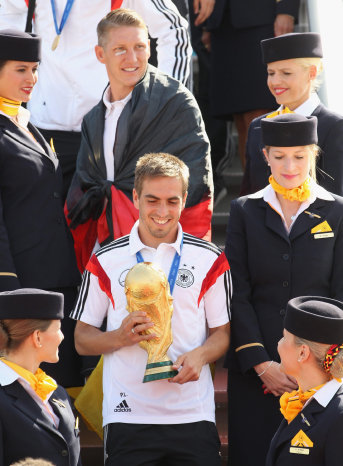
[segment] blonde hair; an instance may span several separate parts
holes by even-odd
[[[311,145],[303,146],[308,148],[310,152],[310,167],[309,174],[312,179],[316,182],[316,167],[317,159],[321,150],[319,146],[315,144],[309,144]],[[272,146],[265,146],[268,155],[269,155],[269,151],[271,147]]]
[[[322,58],[316,57],[305,57],[303,58],[294,58],[294,61],[301,66],[306,69],[308,69],[312,66],[315,66],[317,73],[316,77],[313,81],[312,79],[311,88],[311,92],[314,92],[318,90],[321,84],[321,79],[320,74],[322,73],[323,69],[323,63]]]
[[[24,459],[19,461],[15,463],[12,463],[11,466],[55,466],[51,462],[44,459],[39,458],[35,459],[31,458],[26,458]]]
[[[137,27],[143,29],[148,37],[148,31],[147,27],[142,18],[138,13],[133,10],[121,8],[109,12],[98,24],[97,27],[98,45],[104,47],[105,47],[107,39],[108,31],[112,29],[124,26]]]
[[[304,344],[308,346],[316,361],[319,367],[324,371],[324,367],[323,365],[325,357],[331,345],[324,344],[308,340],[295,336],[295,344],[299,346]],[[330,368],[329,374],[335,378],[343,378],[343,351],[341,350],[334,359],[334,360]]]
[[[189,168],[184,162],[175,156],[165,153],[149,153],[139,158],[136,165],[135,174],[134,187],[139,197],[140,196],[144,179],[158,177],[175,177],[180,179],[182,183],[182,195],[184,196],[188,190],[189,176]]]

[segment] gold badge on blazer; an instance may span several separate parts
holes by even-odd
[[[327,221],[324,221],[317,225],[311,229],[311,233],[314,235],[314,239],[328,238],[334,236],[334,234],[331,227],[330,226]]]
[[[291,441],[290,453],[298,454],[309,455],[310,451],[311,450],[308,449],[313,447],[313,443],[309,437],[302,431],[304,430],[300,430],[293,438]]]

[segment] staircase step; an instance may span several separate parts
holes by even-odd
[[[103,442],[94,431],[89,430],[80,415],[79,417],[80,421],[80,434],[81,452],[82,466],[103,466],[104,462],[103,446]]]

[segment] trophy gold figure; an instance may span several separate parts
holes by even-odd
[[[172,362],[167,355],[167,351],[172,342],[171,318],[173,311],[172,298],[170,292],[169,284],[164,271],[154,264],[149,262],[140,262],[130,269],[125,280],[125,291],[127,302],[127,310],[131,312],[139,310],[147,313],[154,325],[153,327],[141,333],[147,335],[152,333],[156,334],[156,338],[149,340],[139,342],[139,344],[148,354],[148,359],[143,382],[147,382],[174,377],[179,372],[171,369]]]

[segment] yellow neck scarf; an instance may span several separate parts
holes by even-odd
[[[266,118],[272,118],[282,114],[293,113],[295,112],[291,111],[287,106],[280,111],[276,111],[267,115]]]
[[[14,101],[6,98],[0,97],[0,110],[4,113],[9,116],[15,116],[18,114],[21,103],[20,101]]]
[[[303,184],[298,187],[291,189],[287,189],[280,185],[276,182],[272,175],[269,178],[269,182],[272,187],[276,193],[278,193],[282,195],[284,199],[291,201],[297,201],[302,202],[308,199],[311,193],[310,189],[311,179],[307,178]]]
[[[281,396],[280,401],[280,410],[284,417],[287,421],[289,423],[295,418],[302,409],[307,400],[313,396],[324,384],[322,384],[312,389],[305,392],[303,392],[300,388],[291,392],[286,392]]]
[[[56,389],[57,385],[54,379],[47,375],[45,372],[38,368],[37,372],[35,374],[14,363],[3,358],[0,359],[10,367],[21,376],[30,383],[30,385],[39,397],[44,401],[50,393]]]

